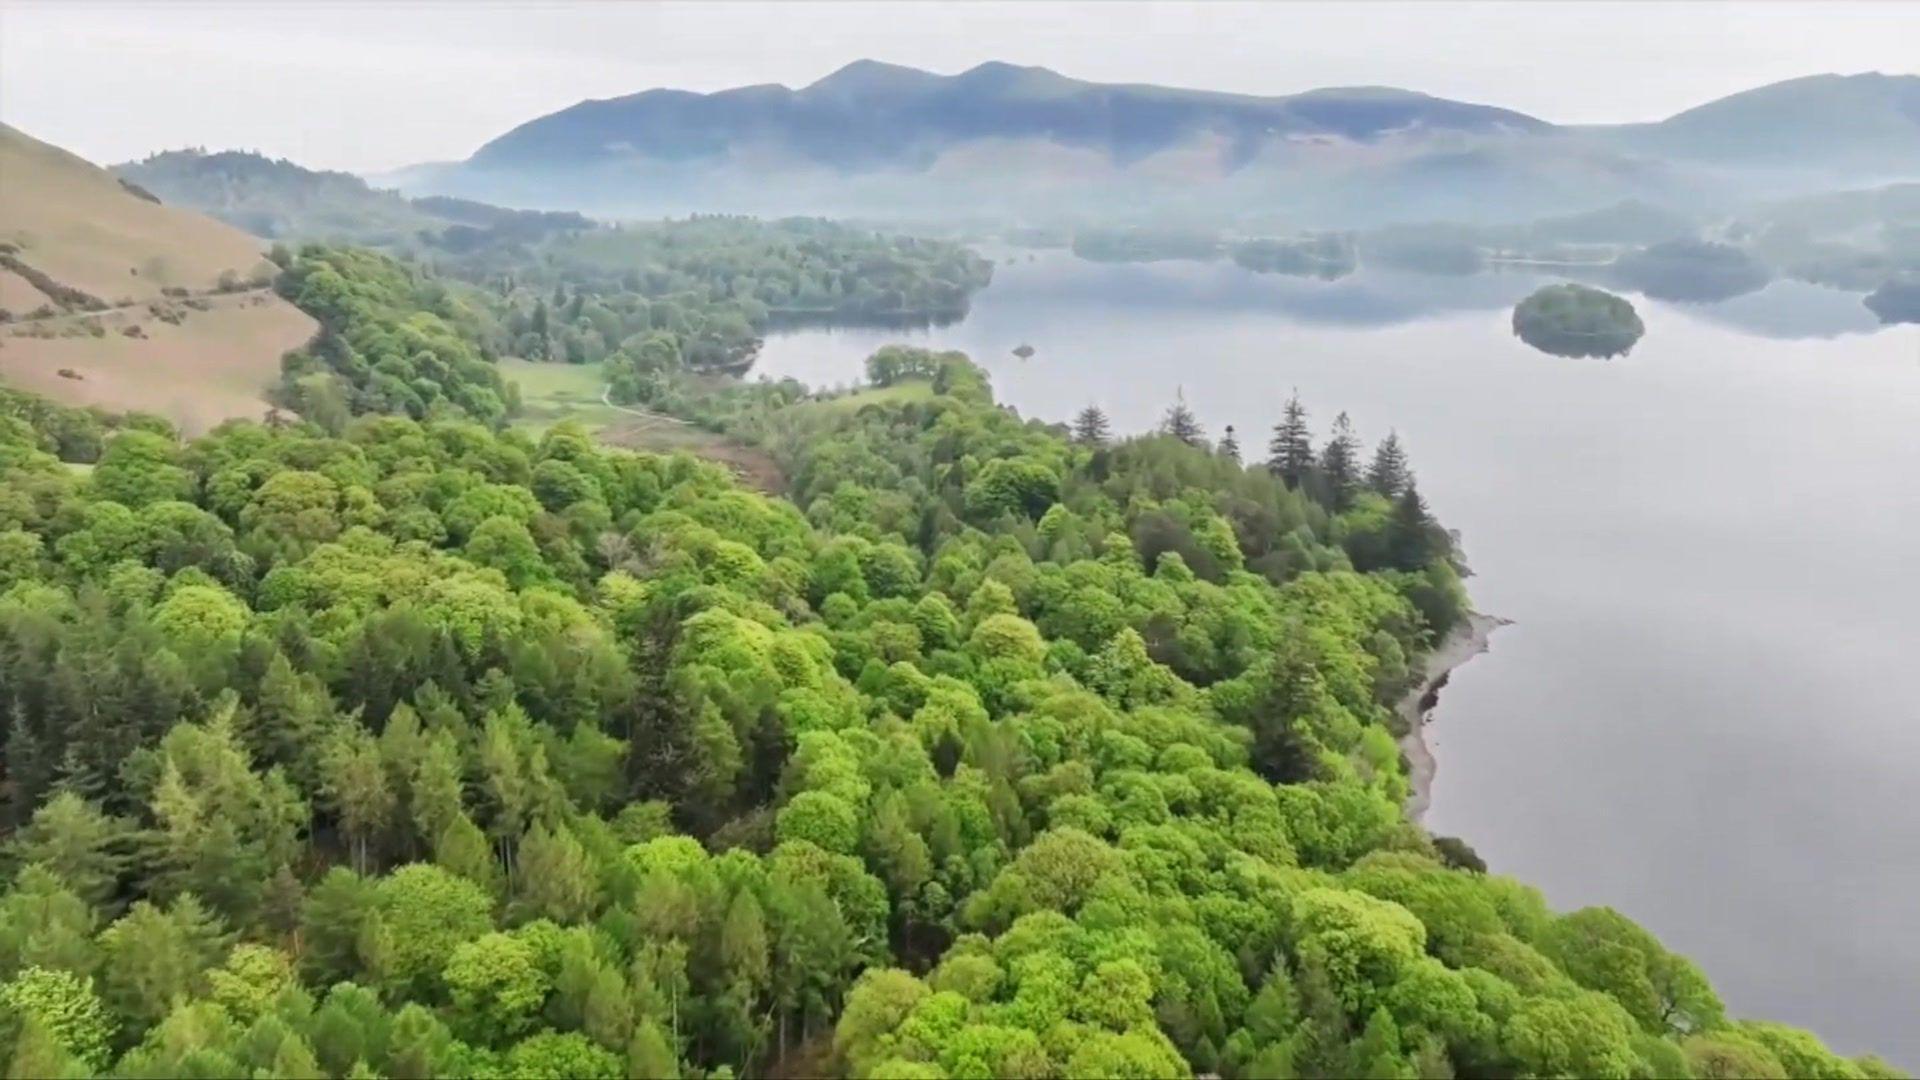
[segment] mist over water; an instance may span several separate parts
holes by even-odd
[[[1435,512],[1463,534],[1476,608],[1516,621],[1495,635],[1492,650],[1453,676],[1429,731],[1440,765],[1427,826],[1468,840],[1494,868],[1540,886],[1557,908],[1614,905],[1701,964],[1734,1012],[1808,1025],[1847,1054],[1875,1050],[1907,1068],[1920,1067],[1920,815],[1910,776],[1920,757],[1920,710],[1909,678],[1920,642],[1920,326],[1880,328],[1855,295],[1786,282],[1714,306],[1672,306],[1630,295],[1648,329],[1629,356],[1608,361],[1545,356],[1509,333],[1510,304],[1553,278],[1517,273],[1445,278],[1363,272],[1337,282],[1258,276],[1228,264],[1089,264],[1055,253],[1007,258],[964,322],[927,331],[814,329],[771,336],[755,371],[825,386],[857,380],[866,354],[892,340],[965,350],[991,372],[998,399],[1027,415],[1060,421],[1094,401],[1126,432],[1148,429],[1180,392],[1216,437],[1231,423],[1249,456],[1260,456],[1283,402],[1296,387],[1321,434],[1343,409],[1370,444],[1395,423]]]

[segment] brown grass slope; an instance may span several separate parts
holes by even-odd
[[[76,156],[0,124],[0,242],[15,245],[18,259],[57,282],[112,303],[153,299],[165,288],[214,289],[224,271],[244,280],[270,270],[256,238],[190,211],[164,206],[136,196],[109,173]]]
[[[268,407],[264,394],[278,376],[281,355],[309,340],[318,328],[311,318],[264,289],[219,295],[224,284],[267,281],[273,270],[255,238],[197,213],[158,204],[129,190],[109,173],[67,152],[0,124],[0,289],[10,321],[0,324],[0,379],[68,403],[157,413],[196,433],[233,416],[259,417]]]

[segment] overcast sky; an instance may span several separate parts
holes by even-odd
[[[1910,3],[1384,3],[1307,4],[851,3],[832,4],[483,2],[0,0],[0,119],[102,163],[187,145],[255,149],[311,166],[366,171],[461,157],[518,123],[587,98],[615,96],[661,85],[705,91],[761,81],[801,86],[856,58],[869,57],[951,73],[989,59],[1044,65],[1075,77],[1281,94],[1330,85],[1383,84],[1513,108],[1559,123],[1649,120],[1754,85],[1817,72],[1920,72],[1920,4]]]

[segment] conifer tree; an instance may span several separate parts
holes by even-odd
[[[1307,413],[1296,392],[1286,402],[1282,421],[1275,427],[1269,447],[1269,469],[1290,488],[1297,487],[1312,469],[1314,457],[1310,430],[1307,423]]]
[[[1377,492],[1388,498],[1396,498],[1413,480],[1406,455],[1395,432],[1391,431],[1377,448],[1366,475],[1367,484]]]
[[[1107,415],[1097,405],[1089,404],[1076,415],[1072,424],[1073,437],[1076,442],[1095,447],[1105,446],[1110,438],[1110,425]]]
[[[1238,464],[1241,460],[1241,452],[1233,425],[1226,425],[1224,436],[1219,446],[1220,454]]]
[[[1412,570],[1426,566],[1439,552],[1439,543],[1436,537],[1437,528],[1416,485],[1409,479],[1395,501],[1393,514],[1388,527],[1389,548],[1394,565],[1401,569]]]
[[[1183,392],[1179,392],[1173,405],[1167,410],[1161,425],[1162,432],[1190,445],[1196,445],[1205,433],[1191,409],[1185,404]]]
[[[1320,472],[1326,485],[1329,504],[1336,511],[1344,510],[1350,505],[1360,483],[1360,448],[1347,414],[1342,411],[1335,419],[1331,437],[1320,457]]]

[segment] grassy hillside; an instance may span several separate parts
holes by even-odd
[[[0,173],[7,179],[0,187],[0,242],[13,247],[12,258],[53,281],[109,304],[157,299],[167,289],[210,290],[219,284],[223,274],[244,282],[272,272],[255,238],[194,213],[165,206],[136,195],[103,168],[0,124]]]
[[[264,395],[279,373],[280,356],[314,336],[315,321],[265,288],[274,271],[254,237],[190,211],[164,206],[122,183],[103,169],[9,127],[0,130],[0,311],[0,379],[68,404],[157,413],[192,433],[234,416],[260,417],[268,407]]]

